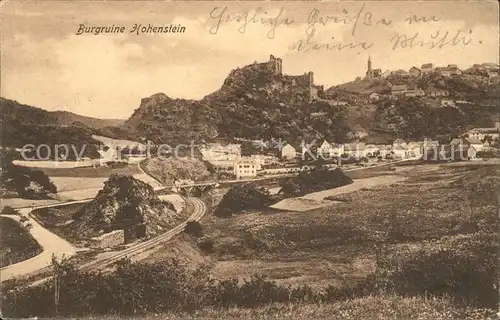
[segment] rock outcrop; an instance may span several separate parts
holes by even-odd
[[[127,241],[156,235],[176,225],[180,219],[171,203],[160,200],[156,195],[152,187],[145,183],[130,176],[114,174],[105,183],[104,187],[91,202],[85,205],[82,209],[75,213],[74,220],[75,232],[81,232],[91,237],[104,232],[109,232],[113,230],[124,230],[125,234],[125,240]]]

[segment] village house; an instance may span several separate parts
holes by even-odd
[[[447,107],[445,106],[452,107],[456,107],[456,106],[455,102],[451,99],[441,99],[440,104],[442,105],[440,106]]]
[[[391,75],[391,71],[389,70],[384,71],[381,75],[381,78],[385,79],[386,78]]]
[[[339,100],[329,100],[328,103],[329,105],[334,106],[344,106],[348,104],[348,102]]]
[[[421,75],[421,70],[418,68],[414,66],[408,70],[410,71],[408,72],[410,76],[415,77],[420,77]]]
[[[370,145],[366,145],[364,152],[364,156],[369,157],[373,157],[380,154],[380,147],[372,144],[368,144]]]
[[[470,138],[465,138],[465,142],[466,141],[477,151],[483,151],[484,147],[484,146],[483,142],[478,139],[469,137]]]
[[[407,146],[407,144],[405,140],[398,138],[393,142],[392,147],[392,152],[394,156],[395,159],[405,159],[409,157]]]
[[[281,150],[281,159],[287,161],[295,159],[297,155],[297,152],[295,148],[290,144],[286,144]]]
[[[325,139],[322,144],[316,149],[316,153],[318,157],[320,157],[324,159],[331,159],[335,157],[341,156],[344,152],[344,144],[328,143]]]
[[[451,75],[451,71],[448,69],[443,67],[439,67],[435,69],[435,72],[444,77],[450,77]]]
[[[490,137],[492,140],[496,140],[500,138],[500,122],[496,121],[494,127],[486,128],[475,128],[470,130],[466,132],[467,137],[472,138],[474,138],[481,141],[484,141],[486,137]]]
[[[411,88],[413,89],[408,89],[405,93],[405,97],[420,97],[425,95],[425,93],[422,89],[418,88]]]
[[[450,77],[453,75],[459,75],[461,74],[461,70],[455,65],[448,65],[448,67],[438,68],[435,69],[436,72],[442,76],[446,77]]]
[[[407,144],[408,156],[410,158],[417,159],[421,158],[423,154],[422,151],[423,141],[420,141],[416,142],[410,142]]]
[[[234,175],[235,175],[237,179],[244,178],[253,178],[257,176],[257,172],[260,167],[260,165],[258,164],[256,159],[252,157],[240,157],[235,160],[234,167]]]
[[[439,152],[439,148],[440,146],[439,141],[435,140],[424,139],[422,142],[421,149],[421,153],[423,157],[424,160],[438,160]]]
[[[486,139],[483,143],[482,151],[483,150],[491,150],[492,148],[491,143],[487,140]]]
[[[408,74],[408,72],[402,69],[398,69],[398,70],[393,71],[392,70],[391,75],[396,76],[407,76]]]
[[[235,159],[231,160],[207,160],[207,161],[213,169],[213,172],[217,174],[225,173],[226,174],[234,174],[234,167]]]
[[[392,155],[392,144],[381,144],[377,145],[377,147],[379,150],[378,152],[381,157],[385,159],[388,155]]]
[[[434,87],[429,87],[425,92],[425,94],[429,97],[444,97],[449,96],[449,91],[443,89],[439,89]]]
[[[449,145],[450,147],[450,153],[446,154],[446,156],[451,156],[451,159],[446,159],[449,160],[457,161],[464,160],[468,160],[476,158],[476,153],[477,151],[467,139],[463,138],[456,138],[452,139]]]
[[[423,64],[420,69],[422,74],[429,73],[434,71],[434,64],[432,63],[425,63],[427,64]]]
[[[369,95],[369,99],[372,101],[378,101],[380,99],[380,95],[378,93],[374,92]]]
[[[330,154],[334,156],[341,156],[344,152],[344,144],[341,144],[334,143],[330,144]]]
[[[498,64],[494,63],[484,63],[482,65],[481,63],[481,67],[484,69],[489,70],[499,69],[500,67]]]
[[[406,93],[408,88],[407,85],[393,85],[391,88],[391,96],[396,97],[400,96],[404,96]]]
[[[317,156],[320,157],[326,158],[330,157],[331,145],[326,141],[328,140],[324,140],[322,144],[317,148]]]
[[[204,160],[208,161],[215,160],[233,160],[237,158],[237,157],[241,155],[241,144],[231,144],[223,145],[219,143],[212,143],[214,144],[209,144],[201,148],[200,151],[202,155]]]
[[[359,158],[363,156],[364,156],[366,147],[365,143],[359,142],[355,142],[355,143],[344,144],[344,150],[343,154],[345,154],[351,157]]]
[[[499,74],[498,70],[487,70],[487,74],[489,78],[495,78],[499,76]]]

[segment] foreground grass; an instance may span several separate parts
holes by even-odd
[[[495,319],[495,311],[486,309],[463,309],[455,307],[450,300],[443,298],[426,299],[422,298],[405,298],[397,296],[372,296],[328,304],[271,304],[263,307],[251,308],[206,309],[192,313],[172,313],[152,314],[140,317],[145,320],[162,319],[203,319],[207,320],[226,319],[230,320],[243,319],[247,320],[260,319],[298,319],[363,320],[367,319],[374,320],[404,319],[409,320],[457,320],[461,319],[480,320]],[[84,317],[83,319],[94,319],[115,320],[124,318],[117,316]]]

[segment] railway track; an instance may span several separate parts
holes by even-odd
[[[192,213],[188,219],[166,232],[156,237],[139,243],[128,248],[111,254],[104,258],[91,261],[80,266],[78,270],[85,272],[91,272],[101,270],[103,270],[124,258],[130,258],[141,253],[151,250],[160,245],[170,240],[177,235],[184,231],[184,229],[188,221],[198,221],[206,214],[206,206],[204,202],[197,198],[187,198],[187,201],[193,204],[194,208]],[[31,286],[37,286],[54,278],[51,276],[46,278],[38,280],[32,283]]]
[[[124,250],[115,253],[101,260],[95,260],[85,264],[80,267],[80,271],[90,271],[101,270],[122,259],[127,257],[129,258],[133,256],[152,249],[161,244],[168,241],[183,231],[188,221],[199,221],[204,215],[206,210],[206,206],[200,199],[194,198],[188,198],[187,201],[190,201],[194,207],[193,212],[189,218],[172,229],[154,238],[145,241]]]

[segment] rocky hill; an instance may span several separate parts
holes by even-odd
[[[16,101],[7,99],[0,97],[0,103],[2,115],[2,120],[18,121],[23,124],[31,124],[53,126],[84,126],[93,129],[101,129],[110,126],[117,126],[121,125],[126,121],[119,119],[101,119],[88,117],[65,111],[48,111],[32,106],[22,104]]]
[[[220,89],[198,101],[176,99],[172,99],[163,94],[156,94],[141,101],[141,105],[125,124],[138,135],[159,143],[168,143],[187,142],[194,140],[234,137],[259,138],[279,137],[283,138],[304,136],[317,137],[334,135],[340,139],[344,138],[348,130],[344,122],[345,114],[340,108],[333,107],[324,102],[319,101],[311,102],[309,75],[290,76],[277,73],[272,61],[252,64],[231,71]],[[316,111],[325,111],[325,117],[313,118],[309,115]]]
[[[23,108],[25,117],[18,117],[13,106],[17,102],[2,99],[2,116],[3,144],[9,146],[19,146],[26,143],[71,143],[76,142],[92,144],[91,133],[121,139],[140,141],[147,139],[157,143],[175,144],[237,138],[260,139],[280,138],[288,141],[304,139],[308,140],[324,138],[338,142],[345,142],[366,136],[368,140],[381,142],[395,138],[443,138],[458,135],[468,128],[479,126],[490,126],[497,115],[500,82],[498,77],[492,78],[486,73],[470,69],[457,76],[445,77],[436,72],[420,77],[403,76],[398,74],[376,79],[360,79],[324,90],[314,83],[314,74],[310,72],[300,75],[287,75],[282,73],[281,59],[271,56],[269,61],[251,64],[231,70],[220,89],[199,100],[174,99],[160,92],[141,100],[140,105],[125,123],[118,126],[111,123],[46,112],[35,108]],[[466,101],[466,104],[440,108],[440,98],[429,99],[425,97],[395,99],[390,96],[391,86],[403,84],[411,88],[426,90],[431,87],[446,90],[451,94],[446,99]],[[369,98],[370,94],[375,92],[383,97],[376,101]],[[446,125],[445,129],[439,130],[440,125]],[[448,118],[454,119],[450,124]]]
[[[16,101],[11,100],[0,97],[0,127],[2,131],[1,143],[2,147],[16,147],[20,148],[27,144],[32,144],[36,146],[43,144],[53,145],[58,144],[75,145],[79,151],[85,144],[84,156],[98,157],[96,145],[100,143],[92,139],[92,135],[109,126],[118,126],[124,121],[109,119],[99,119],[87,117],[64,111],[59,111],[51,112],[38,108],[21,104]],[[70,153],[69,157],[71,160],[74,154]]]
[[[382,79],[362,79],[324,90],[314,84],[313,73],[295,76],[281,74],[281,65],[276,66],[276,60],[272,56],[269,62],[251,64],[231,71],[219,90],[198,101],[174,99],[160,93],[142,100],[140,106],[126,123],[129,131],[159,143],[187,142],[191,140],[216,139],[240,137],[254,139],[281,138],[291,140],[300,138],[311,139],[327,139],[342,142],[358,138],[361,131],[375,141],[379,141],[401,137],[405,138],[444,137],[453,136],[470,127],[491,125],[496,113],[498,97],[498,81],[466,71],[461,76],[445,77],[435,74],[418,78],[395,75]],[[390,95],[391,85],[405,84],[412,88],[423,88],[434,87],[449,90],[451,100],[468,100],[468,104],[436,111],[431,107],[440,102],[426,99],[392,99]],[[379,101],[371,101],[368,95],[375,92],[386,96]],[[432,127],[445,124],[449,117],[455,120],[442,131]],[[421,123],[427,123],[427,127],[423,129]],[[408,128],[413,128],[411,133],[407,134]],[[337,101],[346,102],[338,106]],[[396,108],[392,113],[388,107]]]
[[[172,157],[167,159],[153,158],[144,160],[141,164],[141,168],[150,175],[154,177],[164,185],[173,186],[176,180],[193,180],[193,181],[206,179],[210,174],[204,162],[195,158],[178,158]]]
[[[124,229],[126,240],[131,240],[148,236],[153,236],[169,229],[177,224],[179,219],[172,204],[161,200],[156,196],[152,187],[145,183],[130,176],[114,174],[105,183],[104,187],[91,202],[88,203],[75,213],[73,227],[75,231],[88,236],[92,236],[118,229]]]

